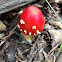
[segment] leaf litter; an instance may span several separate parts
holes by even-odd
[[[60,46],[62,43],[62,24],[54,13],[50,8],[46,2],[44,1],[42,5],[40,0],[40,2],[36,1],[38,2],[30,3],[32,4],[27,4],[23,6],[8,12],[3,14],[0,14],[0,20],[2,24],[0,24],[0,62],[6,62],[4,61],[8,62],[6,61],[13,62],[24,62],[22,61],[27,62],[38,62],[36,61],[41,62],[60,62],[62,59],[61,59],[62,57],[61,50],[57,56],[57,54],[60,48]],[[39,8],[41,10],[42,10],[43,13],[45,17],[45,26],[43,31],[40,35],[34,36],[33,37],[32,42],[33,40],[32,44],[28,43],[26,39],[22,36],[21,37],[21,33],[17,26],[18,22],[19,19],[18,19],[20,15],[20,13],[22,13],[25,8],[29,6],[35,6]],[[62,6],[62,1],[60,0],[56,0],[52,1],[52,0],[51,1],[49,0],[50,3],[55,10],[57,14],[61,17],[62,17],[62,13],[61,9],[62,11],[61,4]]]

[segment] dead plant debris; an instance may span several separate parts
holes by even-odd
[[[58,51],[60,46],[62,43],[62,22],[59,21],[57,17],[54,13],[50,8],[46,2],[45,0],[44,1],[40,0],[42,1],[38,0],[40,1],[33,1],[35,2],[28,4],[30,3],[23,5],[25,6],[19,7],[17,8],[8,12],[1,14],[0,15],[0,62],[60,62],[62,61],[61,57],[62,59],[62,53],[60,52],[58,56],[56,55]],[[18,27],[17,26],[20,14],[21,14],[26,7],[27,7],[29,6],[35,6],[39,8],[41,10],[42,10],[43,13],[45,17],[45,25],[44,29],[42,33],[36,36],[33,36],[32,43],[27,42],[27,41],[22,35],[21,37],[21,33]],[[61,7],[62,3],[62,0],[53,0],[55,1],[51,0],[47,0],[51,3],[52,6],[55,10],[57,14],[61,17],[62,17],[62,5]],[[5,0],[1,0],[4,2],[5,2]],[[1,1],[0,3],[1,5]]]

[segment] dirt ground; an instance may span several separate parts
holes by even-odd
[[[40,1],[34,1],[36,2],[29,3],[17,8],[7,12],[0,14],[0,62],[62,62],[62,20],[60,20],[59,17],[62,19],[62,1],[60,0],[56,0],[52,1],[54,0],[49,0],[49,2],[57,14],[57,15],[54,13],[45,0],[44,1],[40,0],[42,1],[38,0]],[[39,8],[42,12],[45,18],[45,23],[44,30],[41,32],[42,33],[35,36],[33,36],[31,41],[33,42],[31,43],[27,42],[27,40],[21,35],[21,31],[19,29],[17,25],[19,21],[19,17],[21,13],[22,13],[24,9],[28,7],[29,6],[35,6]],[[2,1],[6,2],[4,0]]]

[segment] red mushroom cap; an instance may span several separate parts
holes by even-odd
[[[20,31],[27,35],[33,35],[40,34],[43,30],[45,22],[44,16],[43,15],[40,9],[34,6],[30,6],[26,8],[20,16],[18,25],[20,30],[22,30]]]

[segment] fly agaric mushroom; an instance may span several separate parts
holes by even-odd
[[[40,34],[43,30],[45,22],[44,16],[43,15],[40,9],[34,6],[30,6],[26,8],[22,13],[19,18],[19,21],[18,26],[20,30],[23,34],[23,35],[25,38],[26,39],[28,40],[26,41],[32,42],[31,39],[33,35]]]

